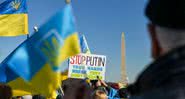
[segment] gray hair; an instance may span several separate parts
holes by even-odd
[[[181,30],[168,28],[157,26],[156,27],[157,38],[164,52],[165,53],[169,52],[171,50],[180,46],[185,45],[185,29]]]

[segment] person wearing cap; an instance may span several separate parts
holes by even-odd
[[[185,0],[149,0],[145,10],[145,14],[148,19],[149,19],[148,28],[151,40],[152,48],[152,56],[154,60],[154,62],[152,63],[140,74],[135,83],[134,83],[128,87],[128,90],[130,94],[130,99],[185,99]]]

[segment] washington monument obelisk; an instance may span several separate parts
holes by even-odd
[[[126,70],[126,65],[125,56],[126,58],[125,49],[125,36],[123,32],[122,31],[121,42],[121,83],[126,84],[128,84],[128,80]]]

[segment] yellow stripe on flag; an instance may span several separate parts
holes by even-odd
[[[47,97],[51,97],[50,98],[54,96],[56,89],[59,88],[59,87],[61,83],[61,73],[59,72],[53,71],[51,67],[51,65],[47,64],[46,64],[41,68],[40,72],[39,70],[32,79],[30,83],[32,84],[32,87],[37,88],[39,88],[39,91],[44,95]],[[62,62],[70,56],[77,54],[80,52],[80,48],[79,44],[78,35],[79,34],[75,33],[71,35],[65,39],[64,44],[60,51],[60,58],[56,58],[58,59],[60,63]],[[41,79],[42,77],[42,81]],[[47,86],[49,87],[46,87]]]
[[[34,85],[30,84],[33,83],[35,85],[35,83],[38,79],[36,76],[31,82],[31,83],[30,83],[26,82],[21,78],[18,78],[8,83],[8,84],[12,89],[14,98],[16,96],[34,95],[37,95],[42,93],[41,90],[38,89],[37,86],[32,86]],[[50,93],[53,93],[49,95],[46,97],[50,99],[55,99],[57,95],[56,92],[56,90],[49,88],[49,89],[54,91]],[[44,72],[46,72],[51,69],[48,68],[50,68],[48,64],[45,65],[47,66],[43,68],[42,71],[39,72],[42,74]],[[47,81],[48,82],[50,81],[46,80],[42,80],[42,82],[39,80],[40,83],[37,83],[38,86],[39,86],[41,82],[43,84],[41,85],[45,85]],[[59,80],[55,80],[54,78],[49,80],[54,80],[52,81],[59,83],[57,84],[55,85],[57,86],[61,84],[59,84],[60,82]],[[46,92],[44,93],[46,93],[48,88],[45,88],[44,86],[42,87]],[[50,74],[52,75],[51,73],[47,74],[50,75]],[[43,75],[39,75],[42,76],[43,76]],[[46,74],[45,77],[47,76]]]
[[[80,53],[80,48],[78,34],[77,33],[73,33],[73,34],[66,38],[64,42],[64,44],[61,49],[60,52],[58,60],[59,58],[59,62],[57,63],[60,63],[64,61],[68,58],[70,57],[68,56],[72,56],[76,54]]]
[[[60,73],[59,73],[52,71],[51,66],[49,64],[45,64],[41,70],[37,73],[37,76],[34,76],[32,80],[30,81],[32,82],[25,82],[22,78],[18,78],[8,83],[8,85],[12,88],[13,92],[13,96],[18,96],[31,95],[35,95],[42,94],[46,95],[47,98],[51,98],[52,99],[56,98],[57,94],[56,96],[56,91],[55,89],[59,88],[59,87],[61,83]],[[50,84],[47,88],[45,87],[49,84],[47,83],[51,83],[51,86]],[[42,79],[42,80],[40,79],[41,77]],[[50,91],[49,93],[47,92]]]
[[[28,34],[28,15],[26,14],[6,14],[4,15],[0,15],[0,36],[16,36],[21,35]]]
[[[13,96],[20,96],[29,95],[38,94],[38,93],[35,88],[32,88],[30,84],[26,82],[21,78],[20,77],[8,83],[8,85],[12,88],[13,94]]]
[[[37,88],[39,88],[39,92],[46,96],[46,97],[51,98],[56,97],[56,92],[55,92],[58,87],[59,89],[59,87],[61,83],[60,73],[58,73],[52,70],[51,66],[49,64],[45,64],[42,69],[38,72],[37,72],[36,76],[33,77],[30,83],[32,84],[32,87]],[[41,79],[42,77],[42,81]]]

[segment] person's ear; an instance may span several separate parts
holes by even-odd
[[[157,38],[156,31],[156,26],[150,23],[149,25],[148,23],[148,31],[151,39],[151,43],[152,49],[151,48],[152,52],[151,51],[152,54],[152,58],[156,59],[157,58],[161,55],[162,51],[160,44]]]

